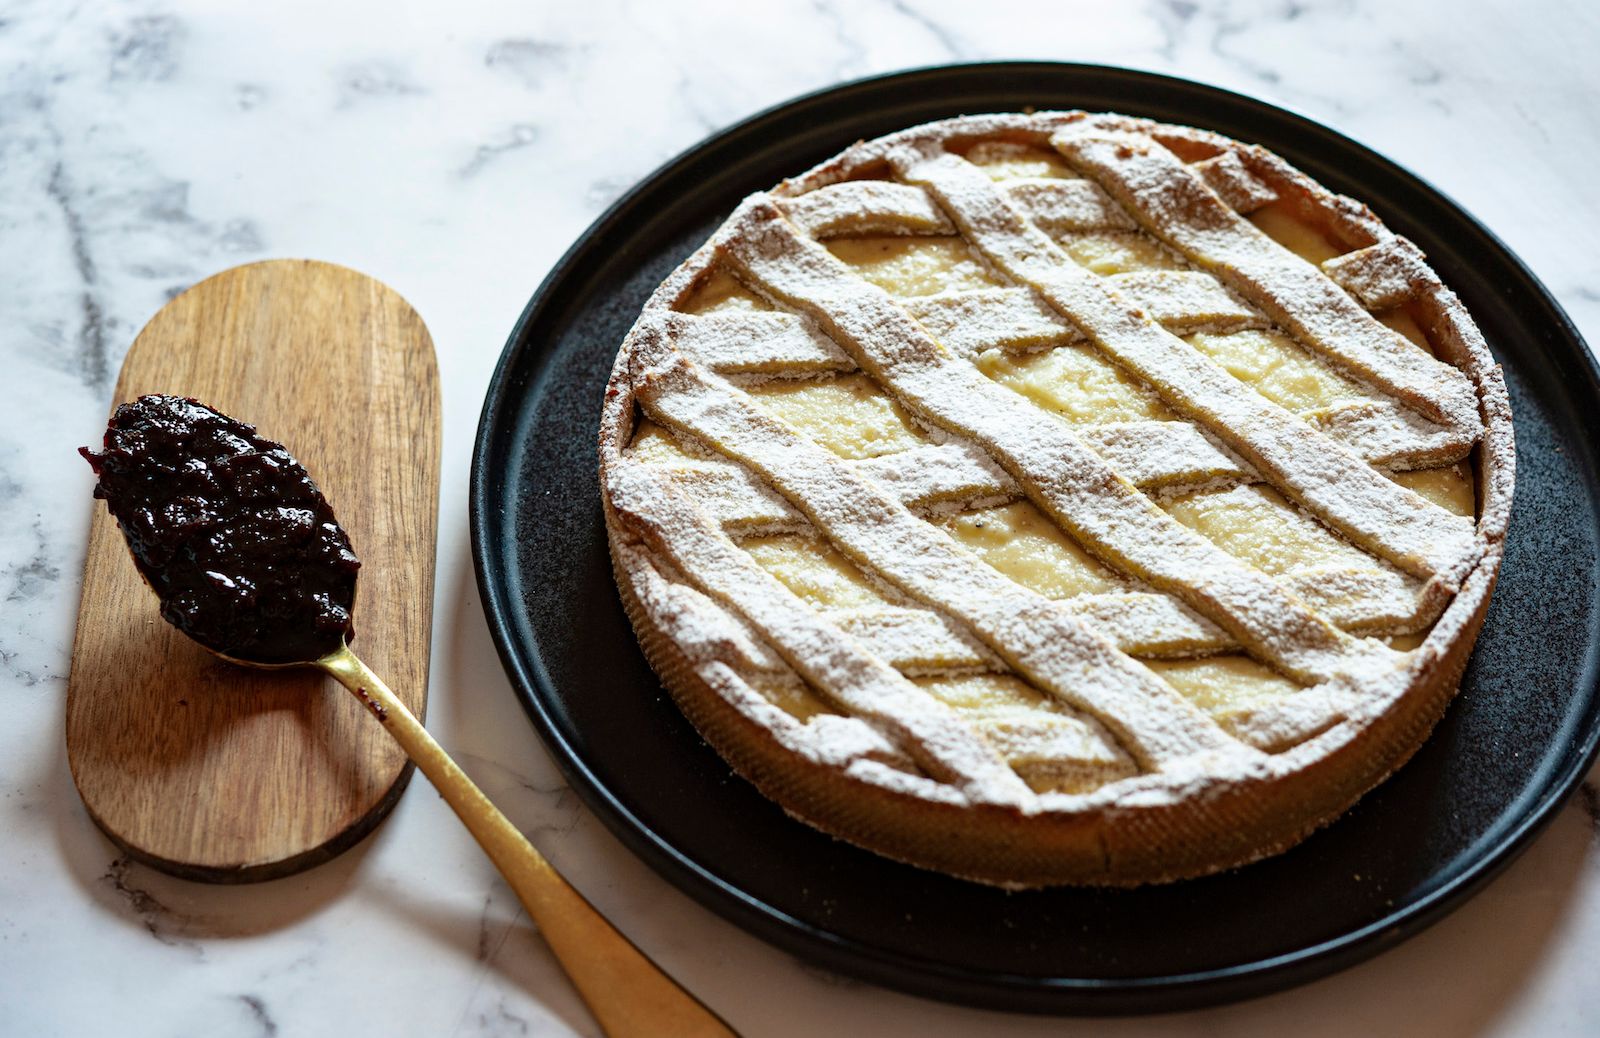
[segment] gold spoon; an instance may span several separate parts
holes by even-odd
[[[213,652],[230,663],[266,669],[314,665],[347,687],[402,747],[468,829],[510,885],[605,1032],[613,1038],[637,1036],[734,1036],[736,1032],[672,979],[616,929],[572,887],[470,779],[393,692],[342,642],[338,650],[318,659],[284,664],[262,664]]]
[[[734,1031],[663,972],[588,903],[484,795],[393,692],[347,646],[358,562],[322,493],[281,445],[256,436],[255,429],[189,398],[151,394],[119,407],[107,429],[104,454],[82,451],[100,479],[96,491],[117,518],[142,576],[163,601],[163,617],[207,650],[233,664],[269,669],[314,665],[347,687],[397,741],[473,835],[512,888],[603,1029],[613,1038],[644,1036],[730,1036]],[[230,626],[243,616],[247,635]]]

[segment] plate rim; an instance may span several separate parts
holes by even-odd
[[[923,66],[869,76],[817,89],[771,105],[692,144],[650,172],[597,216],[551,267],[514,323],[488,385],[477,428],[469,472],[469,528],[476,583],[491,636],[513,690],[562,774],[611,832],[664,879],[723,918],[788,952],[838,968],[841,957],[849,960],[854,975],[909,993],[995,1009],[1091,1015],[1191,1008],[1260,995],[1316,979],[1395,947],[1459,906],[1504,871],[1548,824],[1600,755],[1600,724],[1591,725],[1576,744],[1566,767],[1554,770],[1515,821],[1469,867],[1431,892],[1367,925],[1283,954],[1212,969],[1132,978],[1039,977],[975,972],[930,959],[916,960],[829,932],[766,903],[716,876],[659,835],[601,782],[549,714],[545,698],[554,695],[538,666],[520,655],[515,632],[516,597],[494,571],[509,564],[497,551],[495,522],[506,509],[491,496],[506,474],[492,472],[496,442],[517,425],[520,395],[528,387],[510,378],[528,353],[535,364],[550,347],[530,340],[529,331],[601,239],[623,222],[642,198],[708,153],[790,115],[792,111],[860,92],[972,73],[1122,77],[1167,90],[1195,91],[1259,110],[1360,152],[1449,209],[1512,265],[1553,322],[1556,337],[1574,344],[1591,393],[1600,401],[1600,363],[1558,300],[1507,244],[1447,193],[1399,163],[1325,123],[1289,107],[1197,80],[1139,69],[1091,63],[1036,61],[982,61]]]

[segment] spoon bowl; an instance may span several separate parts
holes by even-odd
[[[185,879],[229,885],[278,879],[328,861],[365,838],[384,819],[414,773],[406,756],[351,697],[333,693],[331,680],[312,668],[276,674],[224,667],[163,621],[112,515],[97,501],[91,515],[65,711],[66,756],[85,811],[124,856]],[[236,267],[201,281],[162,306],[135,337],[122,364],[112,398],[121,401],[177,389],[273,432],[313,474],[365,562],[356,646],[369,664],[387,677],[415,715],[427,716],[440,451],[438,378],[429,330],[405,300],[384,284],[344,266],[308,260],[273,260]]]

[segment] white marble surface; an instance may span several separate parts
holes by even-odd
[[[1600,209],[1590,186],[1600,153],[1596,9],[1580,0],[1497,3],[1049,4],[978,2],[783,3],[407,3],[384,0],[218,4],[195,0],[107,3],[7,0],[0,9],[0,363],[10,397],[0,415],[0,819],[0,1033],[22,1035],[593,1034],[596,1030],[505,887],[434,794],[419,780],[378,834],[333,864],[285,881],[237,889],[186,884],[124,862],[85,817],[68,776],[62,734],[64,690],[89,510],[90,475],[71,450],[97,436],[120,359],[136,330],[172,294],[224,266],[275,255],[324,257],[370,272],[408,296],[432,327],[441,361],[446,429],[430,726],[487,790],[609,916],[737,1026],[751,1035],[1252,1034],[1577,1035],[1600,1032],[1600,998],[1591,963],[1600,953],[1600,792],[1591,782],[1505,876],[1444,922],[1377,960],[1301,989],[1229,1008],[1105,1023],[1021,1018],[948,1007],[829,976],[759,942],[704,911],[635,861],[567,792],[508,690],[485,629],[467,555],[466,474],[477,410],[508,328],[547,268],[612,198],[663,160],[715,129],[792,95],[865,74],[953,60],[1020,57],[1084,60],[1168,71],[1251,93],[1329,122],[1423,174],[1474,211],[1537,270],[1592,341],[1600,342]]]

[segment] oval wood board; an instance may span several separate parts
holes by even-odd
[[[71,771],[88,813],[113,842],[138,859],[183,877],[215,882],[244,882],[279,877],[325,861],[359,840],[387,814],[411,773],[403,751],[351,694],[313,669],[261,672],[221,662],[160,619],[156,596],[142,583],[114,519],[95,501],[66,708],[66,735]],[[417,313],[392,289],[351,269],[314,261],[279,260],[238,267],[209,278],[172,300],[142,330],[126,356],[116,389],[117,403],[151,392],[191,396],[258,428],[259,435],[283,443],[324,491],[361,560],[352,646],[421,718],[426,705],[439,481],[439,396],[432,339]],[[103,427],[83,437],[98,450]]]

